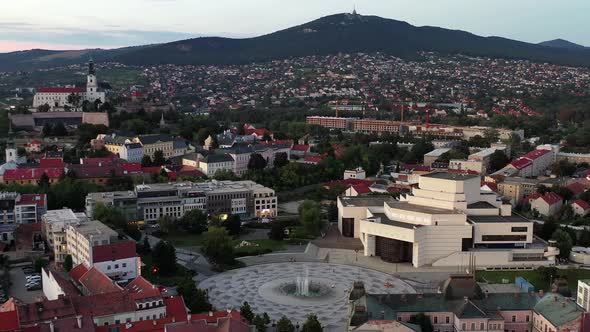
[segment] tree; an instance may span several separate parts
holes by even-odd
[[[258,332],[265,332],[267,329],[268,324],[266,320],[263,316],[259,315],[256,315],[252,322],[254,326],[255,324],[256,330]]]
[[[305,322],[302,327],[302,332],[319,332],[323,331],[323,328],[320,323],[316,315],[314,314],[310,314]]]
[[[164,241],[159,241],[156,245],[152,251],[152,261],[154,265],[162,275],[173,275],[176,270],[176,251],[173,245],[168,243]]]
[[[153,163],[151,157],[148,155],[144,155],[142,158],[141,162],[141,166],[144,167],[149,167],[153,165]]]
[[[239,215],[233,214],[232,213],[223,223],[223,225],[226,229],[230,235],[234,236],[239,234],[241,230],[241,219]]]
[[[331,223],[337,222],[338,220],[338,208],[335,202],[331,202],[329,206],[328,207],[328,221]]]
[[[273,164],[274,168],[280,168],[288,164],[289,163],[288,156],[286,152],[280,152],[275,155],[275,158]]]
[[[50,186],[50,180],[48,175],[44,172],[41,176],[38,184],[41,191],[46,193],[49,190]]]
[[[174,229],[174,222],[170,216],[165,215],[158,218],[157,223],[159,226],[161,231],[165,233],[168,233]]]
[[[51,108],[49,104],[48,103],[44,103],[46,104],[40,105],[37,107],[38,112],[49,112]]]
[[[207,312],[213,310],[213,306],[210,304],[208,295],[206,291],[202,289],[197,288],[194,281],[190,278],[186,278],[178,284],[178,292],[184,299],[186,306],[194,313]]]
[[[81,95],[80,95],[76,93],[71,93],[67,98],[67,102],[72,105],[76,108],[78,108],[80,104],[82,98]]]
[[[218,169],[213,176],[214,179],[220,181],[228,180],[233,181],[237,180],[238,178],[231,170],[223,169]]]
[[[484,131],[484,138],[487,142],[488,146],[492,143],[493,143],[497,142],[499,138],[499,131],[493,128],[489,128]],[[422,331],[425,332],[427,331]]]
[[[41,257],[38,257],[34,262],[35,272],[40,273],[42,269],[42,268],[46,267],[49,263],[47,260]]]
[[[45,123],[42,130],[42,135],[43,137],[47,137],[51,136],[52,132],[52,125],[49,123]]]
[[[151,246],[149,242],[149,241],[147,234],[144,238],[142,245],[138,248],[140,253],[143,254],[147,254],[151,253]]]
[[[545,240],[549,240],[557,229],[558,227],[557,223],[552,219],[548,219],[543,223],[539,236]]]
[[[303,201],[299,207],[299,214],[300,220],[303,226],[308,233],[312,235],[318,235],[322,228],[322,221],[321,210],[319,204],[313,201],[309,200]]]
[[[584,228],[581,233],[580,236],[578,243],[578,245],[585,247],[590,247],[590,230],[589,230],[586,228]]]
[[[433,331],[433,327],[431,321],[429,317],[423,313],[418,313],[420,314],[412,315],[410,318],[409,323],[415,324],[420,326],[421,328],[421,332],[431,332]]]
[[[508,164],[510,160],[509,159],[505,154],[504,152],[500,150],[495,150],[490,157],[489,168],[491,173],[501,169],[502,168]]]
[[[165,160],[164,154],[162,150],[158,150],[154,152],[153,166],[161,166],[165,164],[166,162],[166,158]]]
[[[247,320],[251,325],[252,323],[254,318],[254,314],[251,308],[251,307],[247,301],[244,301],[242,305],[239,310],[242,317]]]
[[[73,261],[72,256],[68,254],[65,258],[64,261],[63,265],[64,269],[68,272],[73,268]]]
[[[283,223],[278,221],[276,221],[271,224],[271,228],[268,234],[269,238],[276,241],[280,241],[284,239],[285,235],[284,233],[285,229],[285,227]]]
[[[248,165],[248,169],[251,170],[262,170],[267,166],[267,162],[266,160],[261,154],[257,153],[252,153],[249,160]]]
[[[276,322],[276,332],[293,332],[295,331],[295,327],[291,321],[284,315]]]
[[[195,234],[200,234],[206,231],[208,226],[208,222],[207,217],[200,209],[194,209],[185,213],[180,220],[181,225],[189,232]]]
[[[565,231],[561,229],[558,229],[553,233],[551,238],[557,242],[557,247],[560,251],[559,256],[561,258],[568,258],[573,245],[573,242],[571,236]]]
[[[225,228],[217,227],[209,227],[208,231],[206,232],[202,247],[203,253],[213,261],[219,264],[229,264],[234,262],[234,256],[232,239]]]
[[[63,136],[67,136],[68,133],[63,122],[59,122],[55,124],[52,129],[52,136],[57,136],[61,137]]]

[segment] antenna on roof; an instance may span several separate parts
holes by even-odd
[[[353,5],[353,10],[352,15],[358,15],[356,9],[356,4]]]

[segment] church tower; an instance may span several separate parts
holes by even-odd
[[[86,88],[87,96],[87,100],[92,101],[92,102],[97,98],[93,96],[97,96],[97,91],[98,85],[96,77],[96,73],[93,60],[92,61],[92,57],[89,61],[88,66],[87,84]]]

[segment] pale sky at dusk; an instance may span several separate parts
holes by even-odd
[[[235,37],[256,36],[300,24],[327,15],[344,12],[351,12],[355,3],[358,13],[365,15],[375,15],[405,21],[418,26],[428,25],[468,31],[483,36],[495,35],[530,42],[538,42],[558,38],[566,39],[590,47],[590,0],[349,0],[125,0],[102,0],[98,1],[76,0],[0,0],[0,52],[36,48],[65,49],[96,47],[107,48],[165,42],[193,37],[217,35]]]

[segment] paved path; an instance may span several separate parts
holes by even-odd
[[[197,272],[197,274],[193,279],[197,282],[215,274],[210,264],[207,260],[197,248],[190,247],[186,248],[175,247],[177,259],[177,263],[193,271]],[[147,235],[151,247],[153,248],[161,239],[157,237],[151,235]]]
[[[354,280],[362,280],[368,293],[414,293],[415,291],[409,284],[394,276],[373,270],[357,267],[335,264],[302,262],[288,263],[263,264],[225,272],[209,278],[199,283],[200,288],[207,289],[212,303],[217,309],[234,308],[239,308],[243,302],[247,300],[256,314],[266,312],[272,319],[277,320],[284,314],[294,322],[302,324],[310,313],[316,313],[321,323],[326,327],[325,331],[345,331],[348,317],[347,297]],[[295,282],[298,276],[304,276],[307,269],[311,286],[321,284],[326,293],[319,297],[294,297],[285,294],[282,288],[285,284]],[[394,287],[387,288],[385,283],[390,283]]]

